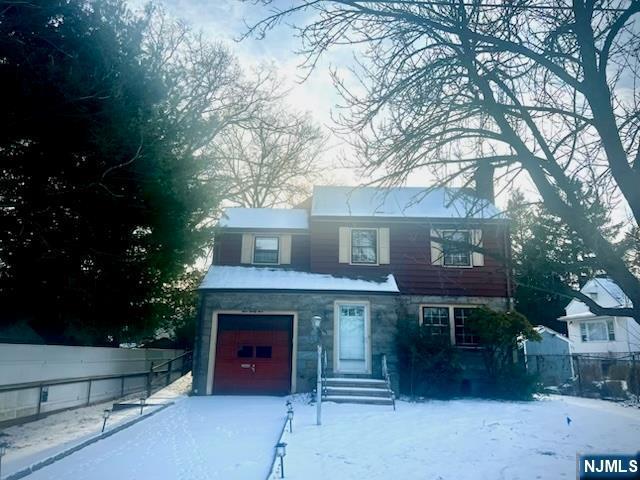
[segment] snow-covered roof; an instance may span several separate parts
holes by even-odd
[[[583,294],[592,296],[593,300],[601,306],[607,308],[632,308],[632,301],[627,297],[619,286],[614,281],[609,278],[603,277],[599,277],[588,280],[580,290]],[[570,303],[565,307],[566,315],[558,319],[561,320],[568,320],[585,317],[591,317],[595,316],[589,309],[589,307],[578,299],[572,299]]]
[[[311,216],[397,217],[422,218],[506,218],[492,203],[474,196],[467,190],[448,188],[399,187],[393,188],[326,186],[316,186],[313,191]]]
[[[574,343],[566,336],[548,327],[543,325],[540,325],[533,328],[540,334],[544,333],[545,332],[553,336],[565,341],[570,344]]]
[[[272,268],[212,265],[209,269],[198,289],[233,290],[297,290],[324,291],[350,291],[365,292],[398,293],[399,291],[393,275],[389,275],[381,282],[356,278],[340,277],[330,275]]]
[[[252,208],[244,208],[234,207],[225,209],[221,218],[218,224],[220,227],[233,228],[281,229],[308,229],[308,212],[304,209]]]

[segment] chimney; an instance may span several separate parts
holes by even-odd
[[[480,198],[485,199],[492,203],[495,201],[494,188],[493,180],[495,167],[488,162],[481,162],[474,173],[474,178],[476,195]]]

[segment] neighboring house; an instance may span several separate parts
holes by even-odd
[[[316,345],[311,322],[313,315],[321,316],[328,375],[335,377],[381,378],[381,356],[386,355],[392,380],[397,387],[398,376],[395,349],[398,320],[426,323],[435,335],[444,335],[463,350],[468,364],[465,382],[474,382],[473,372],[481,361],[475,336],[470,333],[467,321],[472,309],[482,306],[506,310],[510,302],[510,278],[505,264],[510,255],[508,222],[490,202],[471,195],[465,190],[408,188],[387,188],[315,187],[308,208],[288,209],[228,208],[220,222],[215,241],[213,262],[200,287],[200,306],[194,360],[194,393],[200,395],[216,393],[282,393],[312,391],[316,377]],[[482,253],[462,246],[466,242],[482,248]],[[437,242],[442,238],[452,239],[460,244]]]
[[[574,377],[574,371],[571,358],[573,351],[573,342],[564,335],[546,326],[538,326],[534,328],[540,335],[541,339],[538,341],[524,340],[523,346],[527,368],[530,373],[539,375],[541,381],[546,385],[560,385]]]
[[[633,352],[640,352],[640,325],[633,319],[628,317],[606,316],[600,316],[593,314],[585,304],[574,298],[566,307],[566,315],[558,319],[567,322],[568,336],[574,347],[573,352],[579,354],[595,354],[618,355]],[[631,301],[610,278],[597,277],[588,281],[580,291],[603,307],[618,308],[631,307]]]

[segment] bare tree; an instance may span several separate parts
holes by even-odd
[[[640,8],[639,0],[518,0],[511,2],[472,0],[389,1],[323,0],[299,2],[287,10],[273,12],[249,31],[261,35],[288,15],[305,9],[314,10],[309,23],[298,27],[309,69],[314,66],[319,55],[336,44],[353,44],[363,53],[353,72],[359,83],[355,90],[334,75],[346,108],[338,123],[347,131],[354,132],[353,142],[366,172],[381,174],[382,183],[400,183],[410,172],[426,167],[440,173],[443,183],[468,182],[480,165],[495,166],[509,185],[517,174],[526,174],[548,210],[582,238],[598,263],[620,286],[633,302],[634,308],[606,309],[567,285],[567,293],[585,302],[594,313],[632,316],[640,322],[640,281],[603,225],[592,222],[586,212],[598,200],[630,211],[629,227],[637,227],[640,220],[640,144],[639,73],[640,37],[637,19]]]
[[[313,123],[307,114],[291,113],[277,99],[273,104],[256,112],[252,117],[221,132],[214,153],[218,174],[222,176],[221,183],[227,187],[226,199],[240,206],[259,208],[283,205],[294,205],[304,199],[309,193],[314,181],[319,178],[323,167],[318,161],[323,151],[323,146],[326,138],[321,129]]]

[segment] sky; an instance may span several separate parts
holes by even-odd
[[[354,52],[336,49],[328,53],[312,73],[303,81],[307,71],[300,66],[305,57],[297,53],[301,45],[290,25],[282,24],[271,30],[263,40],[254,36],[240,39],[247,30],[247,25],[252,25],[267,16],[273,7],[285,8],[290,2],[283,0],[276,0],[270,5],[256,4],[252,1],[232,0],[154,0],[173,17],[185,21],[197,31],[202,31],[210,40],[224,43],[235,54],[243,68],[248,70],[261,64],[272,64],[287,92],[286,101],[292,109],[309,112],[314,120],[328,131],[332,123],[331,116],[340,100],[331,80],[330,69],[336,68],[344,72]],[[331,135],[324,156],[324,161],[331,166],[332,173],[326,179],[332,183],[356,185],[360,182],[353,169],[341,167],[336,159],[344,157],[352,158],[349,147],[335,135]],[[136,0],[129,0],[130,5],[135,9],[147,2]]]
[[[359,177],[355,169],[344,167],[344,161],[356,163],[354,154],[346,143],[329,130],[333,124],[332,115],[337,113],[341,100],[331,80],[330,70],[336,70],[352,89],[355,85],[348,69],[359,54],[355,46],[335,46],[327,52],[306,79],[302,81],[308,72],[301,66],[305,58],[299,51],[302,46],[291,23],[304,24],[311,12],[289,17],[287,23],[283,23],[270,30],[264,38],[248,37],[241,39],[248,29],[248,25],[252,25],[269,15],[273,8],[285,8],[291,5],[291,0],[274,0],[268,5],[250,0],[153,0],[162,6],[171,16],[187,22],[194,30],[203,32],[210,40],[225,43],[246,70],[263,63],[274,65],[284,87],[288,90],[287,101],[291,107],[300,111],[308,111],[316,122],[326,128],[330,138],[323,159],[327,166],[325,183],[345,185],[360,185],[372,180]],[[429,172],[422,170],[411,173],[405,184],[409,186],[428,186],[434,182],[434,176]],[[524,181],[518,186],[527,195],[535,195],[535,191]],[[134,9],[146,4],[146,0],[127,0]],[[505,208],[508,194],[499,195],[496,204]],[[501,192],[501,185],[495,191]]]
[[[252,25],[264,18],[275,8],[283,9],[292,4],[292,0],[274,0],[267,5],[253,0],[153,0],[162,6],[171,16],[187,22],[194,30],[203,32],[210,40],[224,43],[238,57],[241,66],[247,70],[262,63],[273,65],[288,93],[286,99],[291,108],[301,111],[308,111],[314,120],[329,132],[333,123],[331,114],[337,112],[341,100],[331,80],[330,70],[335,68],[351,87],[348,69],[359,52],[352,46],[334,47],[324,55],[313,71],[302,81],[308,72],[301,65],[305,57],[298,52],[302,45],[290,23],[304,24],[311,12],[300,14],[270,30],[263,39],[251,36],[240,39],[248,31],[248,25]],[[355,170],[340,165],[340,158],[355,162],[353,153],[348,145],[335,135],[331,134],[323,159],[327,166],[328,175],[325,183],[348,185],[357,185],[371,180],[359,178]],[[434,177],[425,171],[416,171],[407,180],[408,186],[429,186]],[[537,199],[537,193],[529,181],[521,175],[515,181],[517,187],[528,197]],[[499,196],[496,203],[504,208],[509,195],[505,192]],[[146,0],[127,0],[134,9],[146,4]],[[505,185],[497,185],[496,192],[501,192]]]

